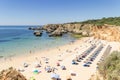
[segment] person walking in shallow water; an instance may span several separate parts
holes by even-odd
[[[30,49],[30,55],[32,53]]]

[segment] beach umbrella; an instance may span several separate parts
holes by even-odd
[[[58,79],[59,77],[59,75],[55,73],[52,73],[51,75],[51,79],[52,78]]]

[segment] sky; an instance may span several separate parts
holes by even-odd
[[[105,17],[119,17],[120,15],[120,0],[0,0],[0,25],[36,25],[53,24],[60,23],[73,22],[77,21],[77,22],[86,20],[91,19],[97,19]]]

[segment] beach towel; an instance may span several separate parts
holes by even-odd
[[[41,73],[41,70],[34,70],[33,72],[34,74],[38,74]]]

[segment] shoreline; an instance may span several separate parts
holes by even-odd
[[[54,48],[63,46],[71,43],[76,41],[78,39],[72,40],[71,41],[60,44],[56,44],[49,47],[48,48],[47,45],[49,46],[49,44],[48,44],[47,43],[46,48],[42,48],[38,46],[37,48],[36,44],[34,47],[33,45],[31,49],[26,48],[28,49],[22,51],[24,53],[20,54],[21,50],[19,53],[19,51],[17,52],[18,51],[13,52],[9,52],[11,53],[7,55],[8,54],[3,55],[4,52],[0,52],[3,54],[0,55],[0,59],[5,58],[13,57],[17,56],[18,57],[23,55],[32,54],[36,54],[38,52],[46,51],[47,50],[54,49]],[[13,53],[15,54],[10,54]],[[28,47],[28,46],[27,45],[27,47]],[[45,46],[44,45],[44,47],[45,47]],[[13,51],[14,51],[14,50],[13,49]],[[6,53],[6,52],[5,51],[5,53]],[[8,53],[8,52],[7,51],[7,53]]]
[[[102,57],[99,57],[103,54],[105,47],[101,53],[94,62],[94,64],[90,65],[92,66],[88,68],[84,67],[83,68],[83,64],[85,63],[81,62],[77,65],[71,65],[71,63],[72,59],[76,57],[76,55],[81,54],[89,48],[90,45],[91,47],[91,43],[89,43],[89,41],[91,38],[92,37],[87,37],[85,38],[79,38],[81,39],[74,41],[76,42],[71,43],[61,46],[54,48],[46,49],[48,50],[39,51],[35,53],[27,54],[19,56],[11,57],[11,59],[9,58],[5,60],[2,60],[0,64],[1,65],[3,66],[0,66],[0,71],[4,69],[6,69],[12,66],[13,67],[17,69],[17,70],[19,69],[23,69],[26,71],[22,72],[21,73],[28,79],[33,76],[37,79],[35,80],[39,80],[40,78],[44,80],[50,80],[50,76],[51,72],[50,74],[45,72],[44,69],[45,66],[48,65],[53,66],[51,67],[55,67],[59,70],[55,71],[55,72],[59,74],[62,79],[62,80],[66,80],[65,79],[68,73],[69,76],[70,71],[73,70],[77,74],[76,76],[72,76],[72,79],[75,80],[79,80],[81,76],[81,79],[86,80],[94,73],[95,73],[97,65],[96,64],[99,60]],[[61,67],[57,67],[56,64],[58,61],[58,59],[60,59],[63,61],[59,63],[62,65],[65,65],[67,69],[68,70],[63,71],[59,68]],[[120,43],[119,43],[119,48],[115,47],[116,43],[117,45],[118,43],[114,42],[111,44],[113,47],[111,51],[114,51],[116,48],[116,50],[120,49]],[[42,71],[40,74],[36,75],[32,73],[32,69],[33,71],[34,69],[38,69]],[[34,66],[37,61],[38,63],[38,61],[42,63],[41,67],[39,68],[35,68]],[[23,63],[27,63],[31,65],[27,68],[24,68],[23,65]],[[45,58],[48,58],[49,60],[49,64],[46,64],[44,61]],[[106,45],[110,44],[110,43],[105,41],[105,42],[101,40],[102,43]],[[96,50],[94,50],[90,53],[92,53]],[[87,78],[84,78],[86,74]],[[95,42],[94,38],[93,41]],[[80,72],[79,70],[80,68]],[[46,76],[48,77],[45,77]]]
[[[16,55],[2,56],[1,56],[0,60],[3,59],[8,58],[6,59],[13,58],[21,58],[27,56],[40,55],[39,53],[44,53],[45,51],[45,53],[50,50],[50,51],[53,50],[54,50],[65,47],[66,46],[68,46],[74,43],[75,42],[77,42],[81,40],[82,39],[85,39],[83,38],[79,38],[81,39],[76,39],[76,40],[70,42],[63,45],[60,45],[49,48],[35,51],[30,50],[29,52],[28,50],[28,53]],[[87,38],[86,36],[85,38]],[[30,52],[31,51],[33,52]]]
[[[24,57],[24,55],[28,56],[29,55],[37,54],[41,52],[47,52],[45,51],[55,49],[61,47],[62,47],[66,45],[69,45],[81,39],[83,38],[81,38],[79,39],[77,39],[66,43],[61,45],[56,45],[48,48],[48,47],[45,49],[38,49],[40,50],[36,49],[38,50],[31,49],[27,51],[29,52],[25,52],[24,54],[16,54],[18,55],[14,54],[10,55],[7,56],[5,55],[6,56],[2,55],[0,56],[0,60],[4,58],[8,58],[17,57]],[[35,47],[37,48],[36,45]]]

